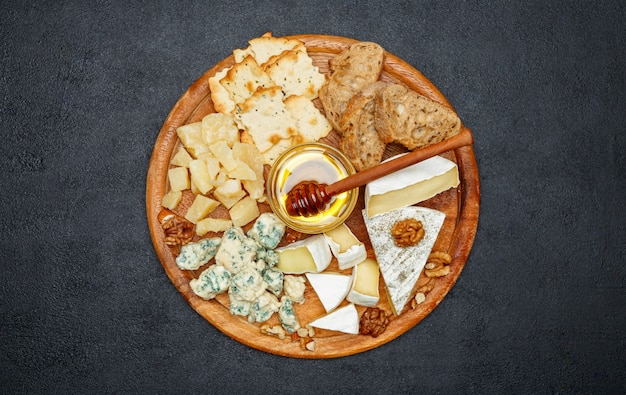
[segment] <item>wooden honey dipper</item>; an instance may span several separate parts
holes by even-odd
[[[287,194],[285,202],[287,213],[291,216],[302,216],[307,217],[315,215],[322,211],[333,196],[364,185],[372,181],[399,170],[450,150],[473,144],[473,139],[469,129],[464,128],[459,134],[435,144],[412,151],[407,154],[352,175],[328,185],[319,183],[315,181],[302,181],[295,185]]]

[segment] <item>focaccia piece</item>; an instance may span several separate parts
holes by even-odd
[[[357,42],[341,52],[334,58],[329,61],[330,72],[327,82],[320,88],[319,97],[322,103],[327,117],[334,128],[339,132],[341,118],[350,99],[366,86],[378,80],[383,67],[384,51],[380,45],[370,42]]]
[[[382,140],[387,143],[398,142],[410,150],[434,144],[460,133],[461,127],[461,121],[455,112],[449,108],[399,84],[388,84],[377,96],[375,101],[376,115],[376,128]]]
[[[268,75],[263,70],[252,56],[247,56],[239,63],[234,64],[231,69],[227,71],[226,76],[221,79],[220,83],[229,94],[231,100],[236,104],[242,103],[256,92],[260,88],[270,87],[275,85]]]
[[[305,51],[299,51],[289,50],[284,52],[279,56],[273,57],[270,63],[265,67],[265,71],[276,84],[281,86],[286,96],[296,95],[303,96],[312,100],[318,97],[318,92],[320,88],[326,80],[325,75],[320,73],[318,67],[313,65],[313,61]]]
[[[340,143],[340,148],[352,162],[358,172],[378,165],[381,161],[386,145],[384,141],[380,138],[375,126],[375,99],[377,94],[388,85],[386,82],[378,81],[368,85],[351,99],[348,103],[345,111],[341,119],[340,129],[342,136]]]
[[[282,139],[290,138],[297,134],[297,124],[284,104],[284,96],[280,86],[273,86],[268,88],[260,88],[244,102],[238,105],[235,110],[234,116],[245,128],[259,150],[262,153],[268,150]]]
[[[293,118],[297,120],[297,129],[298,135],[296,138],[296,143],[312,141],[317,141],[321,138],[326,137],[333,128],[328,121],[323,115],[315,106],[312,101],[303,96],[291,95],[283,102]]]

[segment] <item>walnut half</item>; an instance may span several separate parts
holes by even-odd
[[[373,337],[377,337],[384,332],[386,328],[389,323],[389,318],[390,314],[388,314],[383,310],[376,307],[370,307],[365,310],[360,319],[359,334],[369,335]]]
[[[424,238],[425,232],[422,222],[417,220],[414,218],[409,218],[396,222],[391,229],[391,233],[397,246],[402,248],[416,245]]]
[[[184,218],[183,218],[168,210],[162,210],[158,218],[165,235],[164,241],[167,246],[174,247],[178,247],[186,244],[192,241],[195,233],[193,224]]]

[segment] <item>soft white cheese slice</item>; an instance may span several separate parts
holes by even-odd
[[[339,305],[345,298],[348,293],[352,281],[350,276],[337,273],[306,273],[306,277],[315,291],[327,313],[331,311]]]
[[[398,208],[412,205],[426,200],[459,184],[458,166],[453,162],[440,156],[435,156],[368,183],[365,189],[365,206],[368,217],[372,217]]]
[[[351,287],[346,300],[355,304],[371,307],[377,305],[379,298],[379,265],[374,259],[367,259],[362,262],[354,266],[351,278]]]
[[[340,270],[348,269],[365,260],[367,256],[365,245],[359,241],[346,224],[345,223],[332,230],[324,233],[332,253],[336,258],[338,262],[338,266]]]
[[[394,210],[384,214],[369,218],[363,209],[363,215],[376,257],[395,313],[400,314],[406,303],[434,245],[445,218],[445,214],[439,211],[427,208],[415,206],[410,206]],[[390,228],[397,222],[408,218],[414,218],[422,222],[425,230],[424,238],[416,245],[403,248],[396,246]]]
[[[354,304],[350,304],[343,307],[338,308],[330,313],[315,320],[308,324],[317,328],[338,331],[350,334],[359,334],[359,316]]]
[[[307,238],[293,243],[289,245],[275,249],[279,256],[279,260],[276,267],[286,273],[295,274],[299,274],[307,272],[320,272],[326,269],[329,265],[332,258],[332,254],[324,236],[319,234]]]

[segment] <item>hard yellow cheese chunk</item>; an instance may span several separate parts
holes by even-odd
[[[365,188],[365,202],[367,214],[370,218],[402,207],[409,206],[428,199],[459,184],[457,164],[440,156],[436,156],[371,182]]]
[[[353,267],[352,280],[352,284],[347,300],[355,304],[366,306],[375,306],[379,299],[379,267],[377,262],[372,259],[367,259]]]

